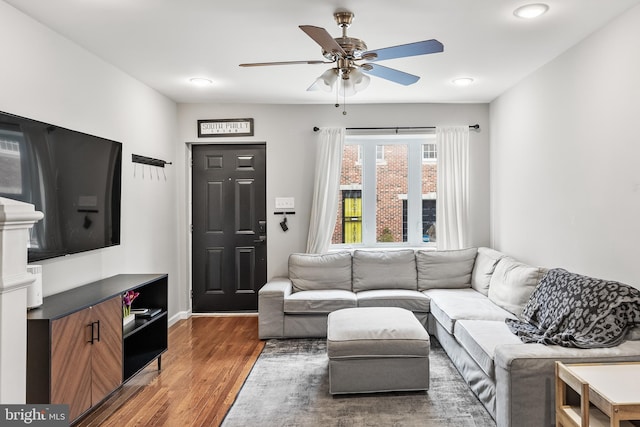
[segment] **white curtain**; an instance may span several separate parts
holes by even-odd
[[[346,128],[322,128],[319,132],[315,170],[314,189],[307,245],[307,253],[324,253],[328,251],[336,220],[339,197],[339,188]]]
[[[436,135],[438,164],[437,169],[436,235],[437,249],[459,249],[468,247],[470,239],[469,233],[469,126],[453,126],[451,127],[436,127]]]

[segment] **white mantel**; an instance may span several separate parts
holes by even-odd
[[[0,404],[25,404],[26,388],[26,334],[27,286],[35,280],[34,276],[27,272],[27,244],[30,228],[43,217],[42,213],[35,210],[33,205],[0,197]]]

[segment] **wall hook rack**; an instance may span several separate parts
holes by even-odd
[[[173,162],[169,162],[159,159],[152,158],[135,154],[132,154],[132,161],[133,163],[137,163],[154,166],[156,167],[160,167],[164,168],[166,164],[167,165],[171,165],[172,163]]]

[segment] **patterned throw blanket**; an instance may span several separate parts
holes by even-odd
[[[601,280],[568,272],[563,269],[550,269],[536,287],[518,320],[507,319],[506,322],[511,331],[526,343],[537,343],[579,348],[613,347],[621,343],[629,329],[640,324],[640,290],[617,282]]]

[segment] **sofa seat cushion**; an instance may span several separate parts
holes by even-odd
[[[509,329],[504,321],[486,320],[463,320],[456,321],[454,328],[454,335],[459,343],[489,377],[494,378],[494,359],[496,347],[505,344],[525,345]]]
[[[336,252],[338,253],[320,254],[307,254],[299,253],[290,255],[288,261],[289,277],[293,285],[293,291],[325,290],[330,289],[352,291],[352,257],[350,252]]]
[[[415,251],[409,250],[371,251],[363,250],[355,250],[353,256],[353,291],[356,292],[378,289],[400,289],[417,290],[417,274],[415,258]]]
[[[289,295],[284,299],[284,310],[285,314],[324,314],[345,308],[355,308],[357,305],[356,295],[352,292],[343,290],[319,290],[315,291],[306,291],[296,292]]]
[[[358,292],[356,295],[357,297],[358,307],[397,307],[406,309],[415,312],[428,313],[430,308],[430,301],[428,297],[422,293],[415,290],[393,289],[387,290],[374,290]]]
[[[503,321],[507,318],[516,318],[514,315],[496,305],[492,302],[484,295],[470,288],[464,289],[432,289],[423,292],[431,299],[430,311],[433,316],[445,329],[448,333],[453,335],[455,322],[462,319],[475,320],[490,320]]]
[[[420,250],[416,251],[416,261],[418,276],[418,290],[450,288],[467,288],[471,287],[471,276],[477,252],[477,248],[469,248],[458,250],[442,250],[436,251]]]

